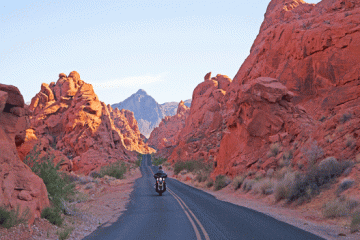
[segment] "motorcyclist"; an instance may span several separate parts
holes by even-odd
[[[162,170],[162,166],[160,164],[158,172],[155,174],[154,173],[154,178],[156,179],[160,177],[165,178],[167,178],[167,174],[163,172],[165,171]],[[155,188],[156,190],[156,182],[154,186]]]

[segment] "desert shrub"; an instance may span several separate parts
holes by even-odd
[[[286,199],[290,197],[292,186],[294,185],[297,175],[297,173],[295,172],[288,172],[286,173],[285,173],[282,179],[281,179],[275,184],[274,191],[275,200],[278,201],[279,201],[282,199]]]
[[[274,183],[271,179],[267,178],[265,178],[260,181],[256,182],[255,182],[252,188],[253,188],[253,192],[257,194],[259,193],[264,195],[268,195],[273,193]]]
[[[328,203],[324,204],[322,212],[324,217],[329,218],[334,218],[339,217],[348,216],[354,208],[356,208],[359,204],[358,202],[354,200],[350,200],[343,197],[342,197],[329,201]]]
[[[333,157],[328,157],[320,162],[319,164],[314,166],[304,175],[297,175],[293,185],[291,187],[291,193],[287,200],[293,201],[300,198],[304,197],[309,199],[314,195],[318,194],[322,186],[329,183],[339,176],[343,173],[345,169],[352,165],[352,162],[346,161],[340,163]]]
[[[92,171],[89,175],[90,177],[95,178],[100,178],[101,176],[101,174],[100,173],[96,171]]]
[[[201,172],[198,172],[195,178],[195,180],[199,182],[203,182],[207,180],[209,175],[210,174],[203,171],[199,171]]]
[[[228,181],[227,180],[225,175],[218,175],[215,180],[214,187],[215,190],[219,190],[227,186],[230,182]]]
[[[113,177],[114,177],[117,179],[123,179],[127,168],[124,162],[118,161],[113,163],[112,163],[101,168],[100,173],[101,177],[103,177],[106,175]]]
[[[233,181],[233,186],[235,190],[239,189],[241,186],[246,177],[246,176],[244,173],[243,175],[239,175],[234,178]]]
[[[141,166],[143,155],[142,154],[138,154],[137,161],[135,163],[136,166],[139,167]]]
[[[0,226],[7,228],[10,228],[21,223],[26,223],[28,220],[30,211],[31,210],[27,209],[20,215],[20,208],[18,205],[15,209],[9,210],[8,210],[4,207],[0,207]]]
[[[200,159],[202,160],[196,160],[184,161],[176,162],[174,165],[174,174],[176,174],[176,175],[183,170],[186,170],[190,172],[197,172],[202,171],[207,172],[211,172],[213,168],[213,164],[211,162],[209,163],[205,163],[204,160]]]
[[[209,180],[206,184],[207,188],[209,188],[213,186],[214,184],[215,183],[211,180]]]
[[[310,148],[304,148],[303,151],[303,155],[306,157],[309,164],[309,167],[312,167],[315,163],[317,159],[321,158],[324,154],[323,149],[319,146],[317,145],[317,141],[312,141],[310,145]]]
[[[162,158],[160,157],[158,158],[153,158],[152,161],[153,165],[157,166],[161,165],[168,160],[166,158]]]
[[[322,115],[319,120],[321,122],[322,122],[327,118],[323,115]]]
[[[56,232],[59,237],[59,240],[64,240],[68,238],[69,238],[69,237],[71,233],[74,229],[73,227],[65,227],[65,228],[60,230],[60,229]]]
[[[49,207],[42,210],[41,217],[46,219],[51,223],[58,226],[61,226],[63,222],[63,218],[62,218],[60,213],[58,209],[55,207]]]
[[[350,229],[351,233],[353,233],[360,230],[360,211],[356,211],[356,212],[352,214],[351,224],[350,225]]]
[[[352,179],[343,179],[339,185],[339,186],[337,190],[338,193],[342,193],[341,192],[346,190],[350,188],[354,183],[354,180]]]
[[[251,190],[255,182],[255,180],[247,179],[246,178],[243,182],[242,187],[243,191],[247,192]]]
[[[351,119],[352,115],[351,113],[344,113],[340,118],[340,120],[339,118],[340,123],[344,123]]]
[[[278,152],[279,154],[280,149],[280,145],[277,143],[273,143],[275,144],[271,144],[270,147],[270,152],[269,157],[274,156],[274,157],[277,156]]]

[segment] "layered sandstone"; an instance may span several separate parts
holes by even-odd
[[[63,73],[59,74],[59,79],[55,82],[49,84],[43,83],[41,87],[41,91],[32,99],[30,109],[33,114],[30,121],[33,131],[27,131],[30,135],[35,133],[40,150],[52,155],[59,156],[59,159],[65,160],[62,167],[70,171],[75,171],[87,174],[91,171],[97,169],[103,165],[119,160],[135,160],[137,155],[129,150],[138,150],[144,154],[152,151],[144,145],[137,131],[135,143],[132,141],[128,142],[131,134],[134,136],[134,131],[129,135],[130,129],[133,129],[136,122],[131,119],[130,114],[123,113],[120,120],[109,106],[99,100],[93,89],[92,85],[84,82],[76,71],[72,71],[68,77]],[[122,125],[122,129],[117,128],[115,124]],[[122,137],[122,131],[127,133]],[[130,126],[128,120],[131,121]]]
[[[194,160],[203,159],[206,161],[213,159],[219,147],[219,142],[222,137],[222,129],[224,128],[223,119],[223,113],[224,97],[228,89],[231,82],[231,79],[224,75],[219,74],[215,77],[211,78],[211,73],[207,73],[203,82],[196,87],[193,93],[192,101],[189,115],[186,119],[184,128],[180,132],[178,139],[178,145],[174,150],[169,158],[171,161]]]
[[[182,100],[178,105],[176,114],[173,116],[167,116],[163,118],[158,127],[157,127],[152,131],[150,136],[147,142],[147,144],[157,150],[156,156],[161,157],[168,158],[172,152],[174,148],[178,145],[179,141],[179,135],[184,127],[186,119],[190,112],[190,108],[186,106]]]
[[[25,141],[26,129],[29,125],[28,111],[24,107],[24,101],[23,97],[17,88],[13,86],[0,84],[0,172],[0,205],[14,210],[19,209],[20,216],[24,216],[28,210],[29,224],[33,223],[35,218],[39,218],[42,210],[49,205],[49,201],[46,188],[41,178],[34,174],[29,167],[20,160],[15,147],[20,145]]]

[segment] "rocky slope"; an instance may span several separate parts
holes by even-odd
[[[197,86],[194,90],[191,109],[184,128],[179,135],[179,144],[172,153],[170,158],[173,162],[178,161],[204,158],[209,161],[214,161],[215,169],[212,178],[221,173],[232,176],[248,171],[259,171],[264,174],[269,169],[275,169],[285,161],[291,161],[294,168],[305,169],[309,161],[317,161],[329,156],[335,156],[338,160],[355,159],[360,145],[358,138],[360,133],[357,127],[360,111],[359,107],[360,95],[359,82],[360,74],[359,70],[360,38],[360,1],[324,0],[317,4],[308,4],[300,0],[272,0],[269,4],[258,35],[247,58],[232,81],[228,78],[226,87],[222,87],[219,80],[205,76],[205,81]]]
[[[15,210],[19,207],[20,218],[29,210],[29,224],[33,223],[35,218],[40,217],[41,212],[45,207],[49,206],[49,201],[46,188],[41,178],[34,174],[29,167],[20,160],[15,147],[20,145],[25,141],[26,129],[29,125],[28,111],[24,107],[24,101],[23,97],[17,88],[13,86],[0,84],[0,172],[0,205],[10,209]]]
[[[118,160],[123,160],[127,161],[136,159],[136,154],[129,150],[137,150],[143,153],[148,153],[152,151],[144,144],[140,138],[140,134],[135,127],[136,123],[129,113],[114,111],[98,99],[97,95],[94,93],[92,85],[85,83],[77,72],[73,71],[67,76],[63,73],[59,74],[59,78],[57,82],[53,82],[49,85],[45,83],[42,84],[40,92],[32,99],[30,107],[32,114],[30,121],[31,127],[27,132],[27,140],[23,146],[19,149],[23,156],[27,155],[36,143],[38,149],[41,153],[40,157],[47,155],[55,155],[54,162],[64,160],[62,168],[71,171],[75,171],[87,174],[91,171],[97,169],[103,165]],[[129,141],[130,137],[134,137],[134,141]]]
[[[113,108],[124,109],[134,112],[135,119],[137,120],[140,132],[146,137],[148,138],[151,132],[161,121],[163,117],[165,117],[163,110],[159,104],[152,97],[147,94],[144,90],[140,89],[134,94],[120,103],[111,105]]]
[[[213,160],[219,146],[219,141],[221,140],[223,127],[223,117],[222,106],[225,104],[224,97],[232,80],[224,75],[219,74],[215,77],[211,78],[211,73],[207,73],[203,82],[198,85],[193,92],[192,103],[189,116],[186,119],[185,126],[181,131],[178,138],[179,143],[172,153],[169,159],[172,161],[187,160],[192,160],[203,159],[207,161],[209,160]]]
[[[189,114],[191,110],[185,104],[182,100],[178,105],[176,114],[173,116],[166,116],[161,122],[158,127],[157,127],[152,131],[150,136],[147,142],[147,144],[157,150],[156,155],[159,157],[163,157],[168,158],[173,150],[178,144],[178,137],[181,131],[185,125],[185,121]]]
[[[165,116],[173,116],[177,114],[177,110],[179,103],[177,102],[167,102],[160,105],[163,110]],[[184,101],[184,105],[190,108],[191,104],[191,99],[189,99]]]

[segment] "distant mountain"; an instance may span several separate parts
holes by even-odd
[[[159,125],[159,124],[164,116],[163,110],[159,104],[152,97],[147,94],[144,90],[140,89],[134,94],[133,94],[122,102],[112,105],[113,108],[124,109],[130,110],[130,111],[134,112],[135,119],[137,120],[139,129],[144,136],[148,138],[152,130]]]
[[[179,102],[167,102],[160,105],[163,108],[165,116],[173,116],[177,113],[177,109],[179,104]],[[191,99],[187,99],[189,100],[184,101],[184,105],[190,108],[191,104]]]
[[[172,102],[161,104],[161,105],[156,102],[156,100],[149,95],[143,90],[139,89],[135,94],[133,94],[122,102],[115,104],[111,105],[112,108],[124,109],[134,112],[135,119],[137,120],[139,129],[142,134],[149,139],[150,134],[154,128],[158,126],[162,119],[166,116],[172,116],[176,114],[177,109],[179,102]],[[190,107],[191,100],[184,101],[186,106]]]

